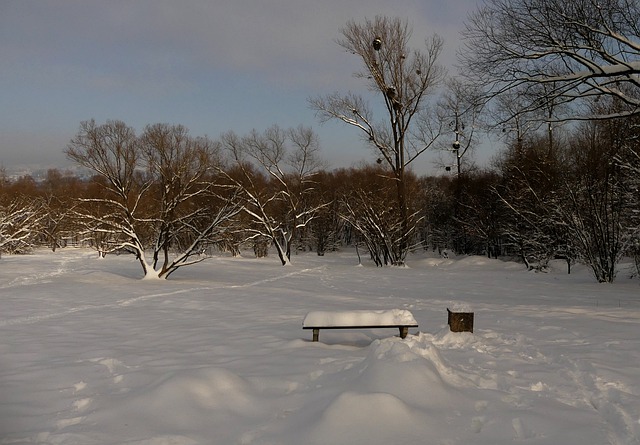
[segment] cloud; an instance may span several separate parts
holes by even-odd
[[[451,64],[463,19],[475,4],[475,0],[444,2],[437,0],[323,0],[134,0],[1,0],[0,5],[0,53],[4,57],[0,69],[0,102],[7,104],[0,112],[0,148],[6,163],[11,149],[13,158],[32,156],[32,146],[51,147],[54,135],[74,133],[80,120],[116,118],[136,127],[158,121],[183,124],[195,131],[216,135],[223,130],[235,129],[239,122],[243,128],[275,123],[286,127],[301,124],[318,126],[310,111],[301,122],[307,97],[365,86],[351,76],[359,68],[359,60],[335,43],[343,26],[351,19],[358,21],[380,15],[407,18],[414,31],[412,45],[417,49],[435,32],[445,37],[446,52],[441,62]],[[29,133],[11,133],[15,128]]]
[[[4,45],[3,52],[53,65],[75,68],[81,74],[91,78],[91,71],[103,71],[102,85],[109,86],[103,76],[114,76],[113,83],[120,84],[118,77],[145,77],[150,83],[162,78],[158,73],[174,73],[171,77],[198,78],[202,72],[249,73],[264,81],[304,86],[322,84],[334,84],[353,71],[354,65],[335,42],[341,27],[350,19],[356,20],[380,14],[409,18],[418,45],[433,32],[449,32],[440,24],[460,19],[458,11],[451,11],[447,2],[427,7],[424,1],[402,0],[391,3],[383,0],[376,0],[365,3],[355,0],[302,1],[296,0],[217,0],[192,0],[185,2],[172,0],[100,1],[81,1],[61,0],[54,2],[10,1],[3,8],[4,18],[0,20],[10,41]],[[453,14],[448,20],[430,21],[430,17],[441,18]]]

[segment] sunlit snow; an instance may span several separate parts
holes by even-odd
[[[520,264],[478,257],[437,258],[426,255],[409,256],[406,267],[377,268],[365,262],[360,268],[354,252],[296,255],[290,267],[282,267],[276,256],[262,258],[221,256],[181,270],[168,280],[142,280],[136,259],[123,254],[99,260],[94,252],[66,248],[55,253],[42,251],[26,256],[3,256],[0,260],[0,444],[82,444],[189,445],[193,444],[364,445],[388,444],[479,445],[518,444],[581,445],[627,445],[640,443],[640,283],[622,270],[615,284],[597,284],[586,269],[576,266],[568,276],[563,263],[553,263],[549,273],[526,272]],[[404,341],[393,329],[335,330],[323,332],[319,342],[312,342],[301,323],[309,312],[386,311],[392,308],[410,311],[420,328],[412,328]],[[475,314],[474,333],[449,333],[446,308],[472,308]]]

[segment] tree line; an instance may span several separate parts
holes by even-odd
[[[10,182],[5,176],[0,183],[0,235],[2,252],[26,252],[37,245],[55,249],[72,244],[91,246],[101,255],[126,252],[135,256],[145,276],[166,277],[182,266],[199,262],[218,250],[237,254],[244,248],[252,248],[257,256],[264,256],[273,245],[282,264],[288,264],[295,250],[314,251],[320,254],[346,246],[358,246],[379,266],[392,264],[405,233],[396,208],[394,175],[378,163],[328,170],[320,158],[316,133],[305,127],[284,129],[277,126],[240,136],[230,131],[217,140],[191,136],[183,125],[151,124],[139,135],[120,120],[100,124],[87,120],[67,149],[68,156],[95,174],[86,180],[51,169],[40,183],[27,176]],[[638,199],[640,159],[637,151],[625,149],[633,134],[640,134],[632,119],[584,122],[551,145],[545,136],[534,132],[511,142],[489,168],[466,166],[461,175],[421,176],[406,171],[407,208],[412,216],[411,237],[405,239],[410,248],[520,259],[527,268],[544,270],[552,258],[565,258],[569,269],[578,260],[590,266],[599,281],[613,282],[619,260],[626,255],[637,259],[640,255],[638,233],[640,210]]]
[[[282,264],[288,264],[295,249],[326,251],[348,245],[363,247],[376,265],[401,265],[413,249],[450,250],[460,254],[518,257],[529,269],[545,269],[552,258],[565,258],[569,273],[576,260],[588,264],[598,282],[613,282],[620,259],[626,255],[634,258],[639,269],[638,182],[640,162],[638,142],[640,110],[638,46],[640,9],[636,0],[562,0],[486,0],[466,21],[458,77],[448,76],[438,62],[443,43],[437,34],[426,39],[422,50],[409,47],[412,31],[406,20],[381,17],[346,24],[337,43],[360,60],[362,69],[354,74],[366,83],[368,95],[340,92],[308,99],[321,121],[336,120],[354,128],[373,153],[373,162],[346,169],[328,170],[320,157],[318,136],[309,127],[282,128],[278,126],[241,135],[231,131],[214,140],[192,136],[183,125],[149,124],[140,135],[122,121],[84,122],[65,150],[69,158],[94,174],[85,182],[53,172],[39,185],[26,178],[1,184],[0,251],[21,251],[45,242],[55,249],[69,239],[92,245],[101,253],[131,252],[139,262],[146,277],[167,277],[182,266],[202,261],[213,248],[236,252],[249,244],[260,257],[273,245]],[[452,175],[422,178],[412,171],[413,162],[425,151],[439,149],[453,158]],[[476,168],[471,157],[480,132],[504,139],[504,148],[486,168]]]

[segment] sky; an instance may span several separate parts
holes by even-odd
[[[368,0],[328,0],[320,2],[305,0],[56,0],[1,0],[0,5],[0,165],[8,170],[18,168],[63,168],[71,163],[64,157],[65,146],[77,132],[82,121],[93,119],[102,124],[110,119],[121,120],[141,132],[148,123],[184,124],[193,136],[208,136],[215,139],[230,129],[242,135],[253,129],[263,130],[275,124],[282,127],[311,126],[319,136],[324,157],[332,169],[374,159],[371,151],[365,147],[357,131],[338,122],[322,124],[309,107],[308,98],[335,92],[366,91],[365,86],[351,75],[359,68],[357,56],[347,53],[335,41],[348,20],[360,21],[380,15],[407,19],[413,30],[412,48],[423,48],[424,40],[436,32],[446,41],[441,61],[452,72],[464,20],[476,6],[476,0],[437,1],[433,0]],[[433,156],[427,156],[415,169],[423,172],[433,168]]]

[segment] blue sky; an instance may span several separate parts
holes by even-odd
[[[413,29],[414,47],[419,48],[427,37],[436,32],[444,38],[446,46],[441,62],[452,66],[459,41],[459,32],[468,13],[475,9],[475,0],[438,1],[434,0],[315,0],[1,0],[0,5],[0,165],[8,169],[25,167],[42,168],[68,166],[63,151],[83,120],[94,119],[99,123],[116,118],[141,131],[145,125],[159,122],[185,125],[193,135],[215,138],[230,129],[242,134],[254,128],[260,131],[276,123],[284,128],[300,125],[312,126],[319,135],[323,154],[333,169],[373,158],[355,130],[338,123],[321,124],[309,108],[307,98],[339,91],[366,90],[351,74],[359,68],[357,58],[345,52],[335,42],[346,22],[382,15],[407,18]],[[429,156],[416,168],[426,171],[432,167]]]

